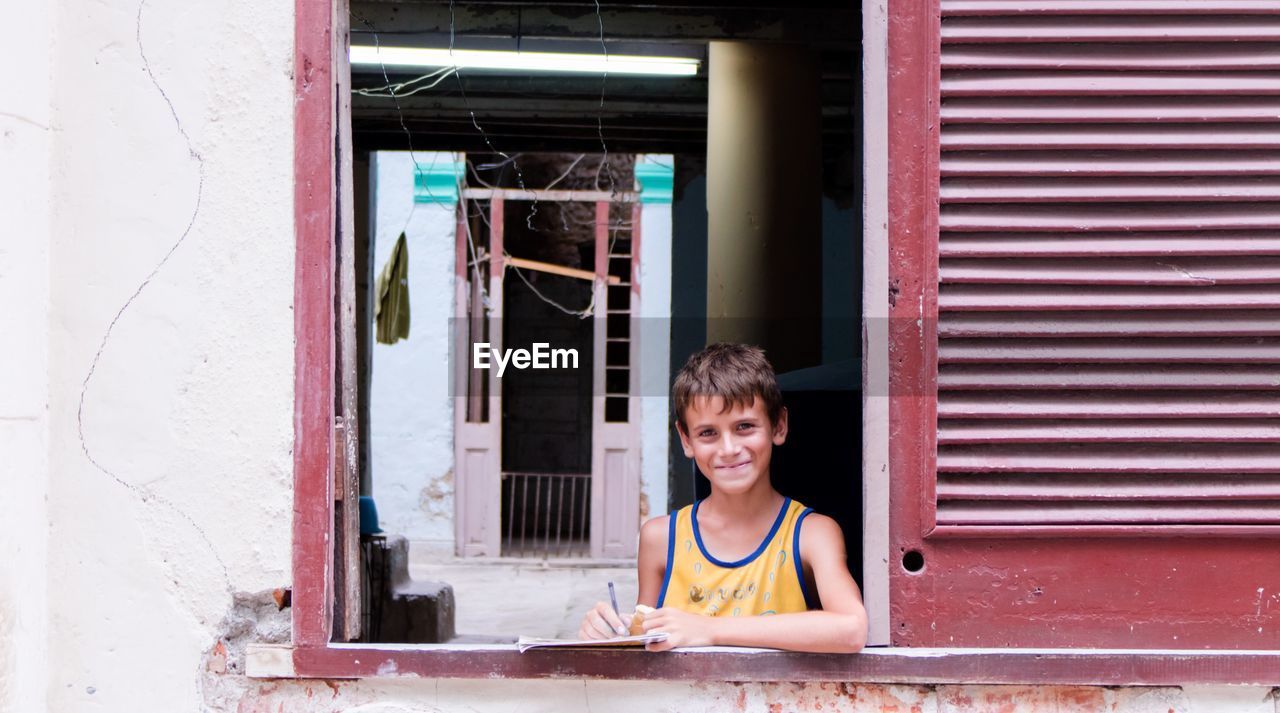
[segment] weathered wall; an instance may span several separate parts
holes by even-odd
[[[0,93],[0,419],[0,581],[0,711],[38,711],[46,708],[45,683],[48,648],[48,592],[45,564],[47,556],[48,426],[48,323],[50,212],[49,152],[55,140],[49,93],[53,56],[51,45],[54,12],[41,3],[24,9],[21,22],[5,22],[0,29],[0,59],[6,91]]]
[[[672,279],[672,205],[668,203],[646,203],[641,208],[639,341],[641,352],[639,364],[641,427],[641,520],[665,514],[669,509],[669,431],[671,418],[669,404]],[[674,157],[667,155],[657,155],[638,158],[673,166]]]
[[[710,713],[756,711],[771,713],[819,712],[824,713],[959,713],[1033,711],[1068,713],[1275,713],[1277,703],[1266,688],[1137,688],[1113,689],[1092,687],[966,686],[925,687],[826,683],[802,684],[656,684],[640,682],[561,681],[530,684],[516,681],[387,681],[372,683],[259,684],[247,694],[245,713],[338,713],[431,713],[453,711],[545,713],[685,713],[692,710]]]
[[[456,160],[452,154],[431,152],[416,153],[383,151],[375,154],[370,168],[373,179],[373,259],[375,276],[381,273],[401,232],[405,232],[409,258],[408,276],[411,323],[408,338],[391,345],[373,343],[370,397],[371,478],[382,529],[410,539],[415,556],[448,557],[454,556],[453,407],[449,389],[449,338],[454,306],[455,204],[414,203],[414,157],[424,169]]]
[[[360,682],[249,681],[240,674],[244,642],[280,640],[287,635],[287,615],[277,614],[266,592],[289,581],[293,414],[292,27],[291,4],[232,0],[219,4],[62,0],[32,7],[0,43],[0,58],[18,83],[0,99],[0,208],[6,223],[0,238],[0,452],[0,679],[0,711],[435,711],[1008,710],[1017,702],[1030,709],[1070,711],[1276,711],[1267,689],[1142,689],[685,684],[681,683],[384,680]]]
[[[232,593],[264,591],[289,583],[293,423],[292,5],[238,0],[216,3],[60,0],[53,7],[50,185],[51,238],[48,242],[48,611],[49,663],[45,677],[49,710],[139,710],[176,711],[200,709],[197,669],[232,607]],[[12,305],[39,310],[45,301],[26,289]]]

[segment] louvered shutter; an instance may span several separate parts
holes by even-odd
[[[891,527],[898,554],[920,551],[924,569],[893,568],[894,627],[898,642],[911,645],[1277,648],[1280,644],[1280,312],[1280,1],[942,0],[940,7],[899,8],[890,35],[891,201],[924,203],[918,208],[891,205],[891,273],[899,322],[918,310],[918,324],[895,324],[895,438],[916,441],[896,444]]]

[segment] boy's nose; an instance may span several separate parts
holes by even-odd
[[[732,455],[737,453],[740,449],[739,443],[736,440],[731,433],[725,433],[720,440],[720,450],[722,455]]]

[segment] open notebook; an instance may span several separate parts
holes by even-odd
[[[667,635],[664,631],[653,633],[594,640],[541,638],[521,636],[516,643],[519,652],[523,653],[531,649],[538,648],[568,647],[575,648],[604,648],[639,647],[649,642],[666,640]]]

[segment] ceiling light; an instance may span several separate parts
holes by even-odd
[[[569,73],[691,76],[697,74],[699,60],[691,58],[623,55],[584,54],[475,50],[457,50],[378,46],[350,46],[351,65],[382,65],[388,67],[453,67],[464,69],[502,70],[524,73]]]

